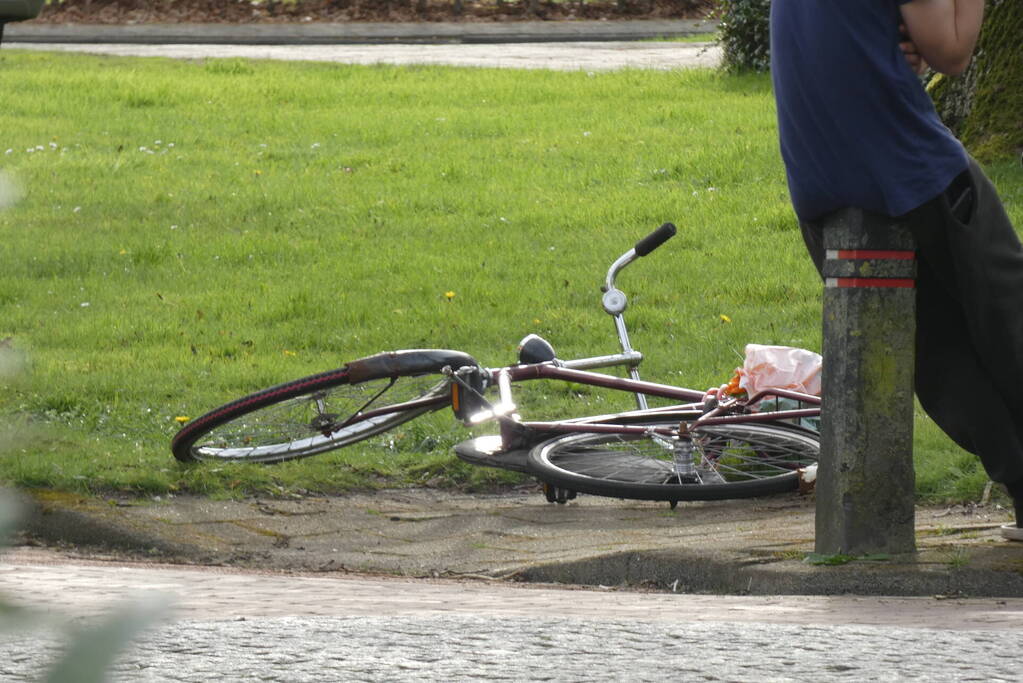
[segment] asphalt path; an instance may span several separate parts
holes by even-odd
[[[650,42],[556,42],[497,44],[459,44],[313,45],[134,44],[38,43],[13,43],[5,43],[4,49],[19,49],[58,52],[73,52],[120,56],[190,59],[234,58],[329,62],[367,65],[378,64],[401,65],[422,64],[467,67],[602,71],[632,68],[666,70],[717,66],[722,58],[720,48],[711,43]]]

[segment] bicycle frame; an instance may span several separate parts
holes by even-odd
[[[729,399],[721,402],[709,392],[611,376],[544,363],[524,366],[514,366],[487,371],[495,376],[501,400],[472,422],[480,422],[497,418],[507,444],[511,442],[516,431],[522,428],[543,432],[598,432],[628,434],[646,433],[652,430],[648,425],[623,423],[651,419],[661,422],[678,416],[681,431],[689,431],[703,426],[758,422],[775,422],[819,417],[820,397],[787,390],[762,391],[749,399]],[[677,400],[679,404],[661,408],[645,408],[589,418],[559,421],[522,421],[511,394],[511,382],[532,379],[551,379]],[[763,401],[772,398],[785,398],[819,407],[757,412],[753,408]],[[668,430],[658,429],[654,431],[670,434]],[[692,419],[694,412],[699,416]]]
[[[610,265],[603,283],[602,307],[613,318],[621,352],[571,360],[558,359],[549,342],[529,334],[519,345],[518,364],[496,368],[482,368],[468,353],[445,349],[411,349],[380,353],[351,361],[343,367],[258,391],[212,410],[182,428],[172,442],[172,452],[180,461],[206,460],[276,462],[313,455],[368,439],[430,412],[449,407],[466,426],[489,420],[498,423],[500,433],[465,441],[454,447],[459,457],[471,463],[531,473],[544,472],[552,483],[591,485],[546,459],[552,452],[602,440],[616,445],[621,438],[668,450],[681,486],[703,475],[691,470],[694,444],[713,444],[720,449],[765,438],[751,452],[777,470],[770,458],[760,458],[761,450],[789,455],[784,446],[791,441],[808,462],[817,447],[812,435],[798,434],[790,425],[770,424],[740,428],[737,423],[775,423],[819,416],[816,407],[785,410],[762,402],[772,397],[817,406],[819,398],[789,391],[767,391],[749,399],[724,396],[720,390],[701,391],[641,380],[637,369],[644,356],[632,347],[625,322],[626,296],[615,285],[616,276],[631,263],[655,250],[675,233],[675,226],[666,224],[638,242]],[[637,408],[616,413],[549,421],[525,421],[519,416],[513,391],[514,383],[538,379],[553,380],[634,394]],[[740,494],[770,489],[791,479],[783,466],[781,474],[762,477],[770,483],[734,491]],[[625,365],[628,377],[621,377],[595,370]],[[649,396],[668,401],[671,405],[651,409],[646,401]],[[612,472],[600,473],[599,478],[619,476],[616,463]],[[729,458],[743,460],[743,454],[731,450]],[[488,388],[496,388],[497,397],[484,395]],[[600,483],[596,492],[612,490]],[[675,488],[657,494],[676,495]],[[761,478],[757,469],[751,478]]]

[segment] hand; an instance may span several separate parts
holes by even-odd
[[[905,25],[900,25],[900,32],[904,39],[899,45],[904,57],[911,68],[917,75],[922,75],[928,70],[929,66],[919,53],[915,44],[910,38],[907,32]]]

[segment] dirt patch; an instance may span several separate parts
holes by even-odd
[[[172,23],[264,23],[287,22],[422,22],[456,21],[475,22],[537,20],[696,19],[708,16],[714,4],[713,0],[512,0],[306,0],[254,2],[250,0],[64,0],[46,5],[35,23],[117,24]]]

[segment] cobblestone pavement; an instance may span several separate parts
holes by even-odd
[[[691,67],[714,67],[721,61],[721,49],[708,43],[630,42],[547,42],[522,44],[386,45],[180,45],[9,43],[5,49],[25,49],[49,51],[81,52],[122,56],[184,58],[242,58],[332,62],[352,64],[423,64],[457,66],[596,71],[635,68],[668,70]]]
[[[984,631],[933,631],[923,635],[916,629],[728,623],[654,623],[614,619],[479,617],[461,615],[429,617],[338,617],[189,621],[163,627],[144,637],[111,666],[113,681],[324,681],[335,680],[384,681],[403,680],[432,681],[484,680],[631,681],[697,680],[716,681],[1017,681],[1019,637]],[[20,636],[0,647],[0,673],[6,681],[36,681],[59,651],[59,639]]]
[[[1019,680],[1015,658],[1023,631],[1023,599],[994,599],[753,597],[641,593],[366,577],[320,576],[100,562],[70,562],[51,553],[21,550],[0,560],[0,592],[62,624],[0,637],[0,678],[8,681],[37,680],[64,647],[66,632],[88,625],[113,605],[159,593],[172,596],[177,610],[133,645],[113,666],[114,681],[262,680],[266,681],[503,679],[508,680],[663,680],[668,676],[714,680],[962,680]]]

